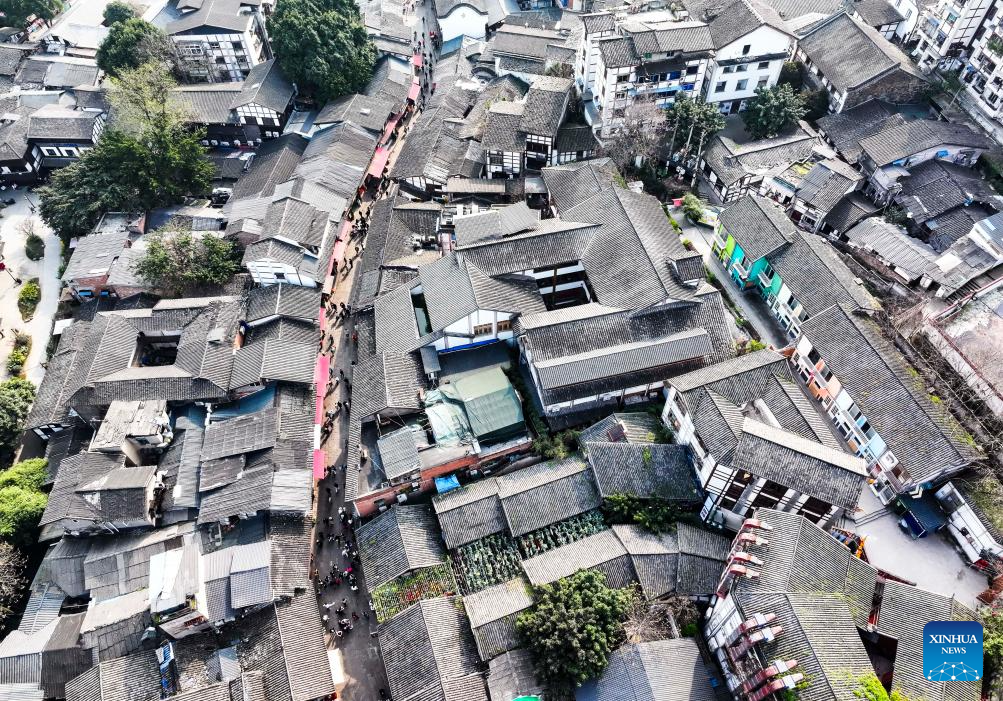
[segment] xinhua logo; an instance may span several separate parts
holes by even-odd
[[[983,672],[983,627],[980,623],[968,621],[936,621],[925,624],[923,635],[923,654],[924,672],[927,679],[934,681],[974,681],[981,680]]]

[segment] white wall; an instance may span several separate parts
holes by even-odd
[[[485,26],[489,16],[479,12],[469,5],[462,4],[456,6],[448,15],[439,18],[438,22],[443,41],[447,42],[459,36],[466,36],[476,39],[483,39],[485,35]]]
[[[761,79],[766,79],[765,87],[771,87],[777,84],[785,58],[764,59],[758,58],[780,53],[790,56],[793,46],[793,38],[769,26],[762,26],[717,51],[706,80],[706,101],[723,103],[753,97]],[[737,65],[721,66],[721,61],[744,60],[745,71],[739,71]],[[716,91],[718,84],[725,83],[725,90],[721,93]],[[741,80],[747,81],[745,89],[739,90],[738,85]],[[722,105],[722,111],[730,109],[730,105]],[[768,65],[760,69],[759,64],[765,61]],[[744,53],[745,46],[749,47],[748,53]]]

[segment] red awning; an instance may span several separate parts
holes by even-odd
[[[383,172],[388,160],[390,154],[389,150],[383,147],[378,147],[372,159],[367,175],[376,178],[382,177]]]
[[[394,115],[387,123],[381,136],[380,143],[382,145],[386,145],[397,126],[400,119],[400,115]]]
[[[317,449],[313,451],[313,477],[315,481],[321,480],[325,477],[326,459],[326,455],[324,450]]]
[[[417,79],[414,79],[408,94],[407,99],[412,102],[416,101],[420,94],[421,90],[421,86]]]
[[[412,63],[416,68],[421,68],[423,64],[423,59],[421,53],[415,53],[412,58]]]

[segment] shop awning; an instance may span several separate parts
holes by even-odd
[[[421,86],[417,79],[414,79],[410,88],[407,98],[408,100],[413,102],[416,101],[420,94],[421,90]]]
[[[370,167],[367,175],[376,178],[381,178],[390,154],[389,150],[383,147],[378,147],[371,161]]]
[[[412,57],[412,63],[416,68],[421,68],[423,64],[423,56],[419,53],[415,53]]]

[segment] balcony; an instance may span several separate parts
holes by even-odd
[[[747,281],[749,276],[748,270],[740,263],[736,261],[732,265],[733,269],[743,281]]]
[[[718,250],[724,250],[726,245],[726,241],[719,233],[715,232],[712,237],[713,247]]]
[[[772,283],[772,278],[767,276],[763,271],[757,274],[757,278],[759,285],[765,289],[771,288]]]

